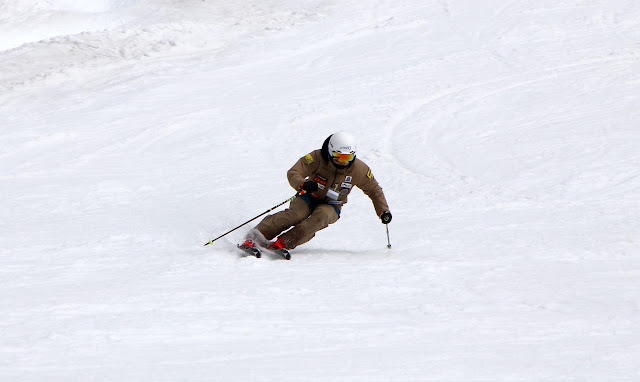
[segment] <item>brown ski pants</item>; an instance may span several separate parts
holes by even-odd
[[[318,231],[337,221],[339,216],[334,206],[326,204],[319,204],[312,208],[309,205],[302,197],[297,197],[292,201],[287,209],[266,217],[255,227],[267,240],[271,240],[283,232],[289,230],[280,236],[285,241],[287,249],[292,249],[312,239]]]

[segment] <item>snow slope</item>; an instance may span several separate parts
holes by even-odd
[[[16,381],[640,381],[640,202],[640,129],[640,4],[634,1],[409,1],[268,0],[239,3],[211,0],[19,0],[0,3],[0,357],[0,380]],[[392,250],[386,248],[386,233],[366,196],[355,190],[339,221],[293,252],[292,261],[243,257],[235,248],[250,224],[209,246],[201,245],[293,195],[284,173],[302,155],[320,146],[329,133],[347,129],[360,138],[358,156],[370,165],[385,191],[395,219],[389,226]]]

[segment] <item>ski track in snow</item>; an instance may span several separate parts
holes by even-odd
[[[416,381],[634,381],[640,379],[640,286],[638,191],[640,187],[638,141],[640,7],[632,2],[544,1],[533,4],[518,1],[354,2],[268,0],[241,4],[168,0],[36,0],[0,3],[0,199],[0,380],[49,381],[87,380]],[[360,137],[358,156],[370,164],[390,203],[395,218],[389,227],[392,250],[386,248],[386,234],[365,195],[354,190],[339,222],[294,251],[290,262],[265,253],[261,259],[245,256],[235,248],[249,225],[204,248],[202,244],[294,194],[284,174],[299,156],[318,147],[328,135],[343,128]]]

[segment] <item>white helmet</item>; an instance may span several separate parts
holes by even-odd
[[[355,138],[350,134],[346,132],[338,132],[332,135],[328,143],[328,151],[329,157],[335,161],[343,164],[347,164],[351,162],[355,159],[356,147]]]

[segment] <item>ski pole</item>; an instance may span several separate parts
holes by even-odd
[[[389,231],[388,224],[384,225],[386,226],[386,230],[387,238],[388,241],[387,248],[391,249],[391,245],[389,237]]]
[[[203,245],[205,246],[209,245],[211,244],[217,240],[238,229],[247,224],[260,217],[289,202],[296,198],[299,194],[295,194],[295,195],[284,201],[275,206],[260,214],[240,225],[223,234],[216,238]]]

